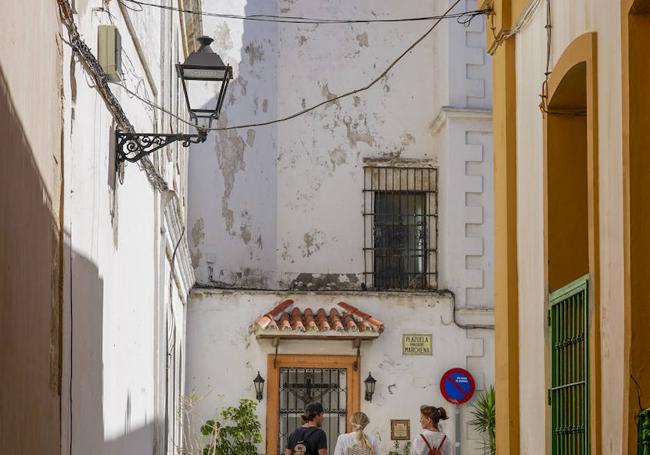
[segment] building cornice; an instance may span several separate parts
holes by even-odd
[[[431,125],[431,130],[433,135],[437,135],[446,124],[448,119],[461,120],[492,120],[492,110],[488,109],[476,109],[462,108],[447,106],[443,106]]]

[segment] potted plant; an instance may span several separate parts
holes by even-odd
[[[225,407],[220,414],[220,420],[210,419],[203,424],[200,430],[202,435],[208,439],[202,451],[202,455],[257,455],[257,449],[256,445],[262,442],[261,426],[256,414],[257,403],[253,400],[241,399],[238,407]]]
[[[483,436],[484,442],[484,453],[491,455],[496,455],[495,415],[496,407],[494,386],[490,386],[487,390],[480,392],[472,404],[471,411],[473,418],[469,423]]]

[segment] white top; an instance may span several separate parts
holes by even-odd
[[[348,449],[358,443],[356,432],[352,432],[339,435],[336,445],[335,450],[333,455],[348,455]],[[366,433],[366,435],[374,451],[374,455],[380,455],[380,454],[376,439],[373,436]]]
[[[439,447],[445,434],[442,432],[436,432],[424,429],[423,428],[415,437],[412,442],[412,448],[411,455],[428,455],[428,448],[420,435],[420,434],[424,435],[431,447],[435,449]],[[448,436],[444,443],[440,448],[441,455],[453,455],[453,445]]]

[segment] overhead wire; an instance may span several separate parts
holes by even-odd
[[[176,118],[186,124],[194,127],[198,129],[203,129],[207,131],[224,131],[245,128],[251,128],[271,125],[287,121],[306,114],[318,108],[365,91],[370,89],[380,81],[410,52],[428,36],[432,33],[435,28],[445,19],[453,17],[451,11],[459,4],[461,0],[457,0],[447,9],[443,15],[438,16],[435,22],[382,71],[382,72],[366,85],[349,91],[337,96],[333,97],[289,115],[279,118],[263,122],[251,123],[220,127],[202,128],[176,115],[144,98],[132,91],[122,84],[118,83],[113,83],[120,86],[132,95],[151,107],[158,109]],[[478,16],[478,14],[472,16],[467,22],[463,22],[464,26],[469,26],[472,19]],[[127,0],[135,2],[136,0]]]
[[[409,53],[428,36],[432,33],[435,28],[441,23],[460,2],[462,0],[456,0],[427,30],[427,31],[418,38],[404,51],[395,59],[376,77],[370,82],[364,86],[349,91],[337,96],[329,98],[321,102],[287,116],[264,122],[251,123],[232,126],[220,127],[214,127],[207,129],[210,131],[224,131],[243,128],[250,128],[270,125],[287,121],[308,113],[324,105],[336,102],[344,98],[349,97],[364,91],[368,90],[375,85],[381,80]]]
[[[197,128],[197,125],[174,113],[150,101],[136,92],[130,89],[125,85],[119,82],[115,81],[109,81],[110,84],[116,85],[122,88],[129,95],[139,100],[152,108],[159,110],[164,113],[174,118],[187,125],[192,127]]]
[[[350,19],[336,19],[318,18],[298,16],[290,16],[263,14],[245,15],[200,11],[170,6],[139,0],[117,0],[131,11],[142,12],[145,6],[150,7],[190,14],[228,19],[234,19],[247,21],[318,25],[352,24],[391,23],[433,21],[440,19],[451,19],[455,18],[462,22],[473,17],[487,13],[490,9],[484,9],[461,12],[443,15],[424,16],[400,18],[372,18]]]
[[[289,115],[279,118],[263,122],[259,122],[220,127],[204,128],[183,118],[160,106],[150,101],[119,82],[110,82],[123,88],[131,96],[136,98],[148,106],[161,111],[187,125],[203,131],[224,131],[245,128],[261,127],[284,122],[306,114],[323,106],[368,90],[379,82],[410,52],[426,38],[445,19],[455,18],[466,27],[470,25],[472,20],[480,15],[487,14],[490,10],[478,10],[459,13],[451,13],[462,0],[457,0],[441,15],[431,17],[436,18],[434,23],[404,51],[395,59],[377,76],[366,85],[349,91],[337,96],[333,97]],[[136,0],[118,0],[123,4],[127,2],[140,5],[162,6]],[[118,117],[122,117],[123,112],[120,108],[117,112]],[[176,9],[182,12],[187,12],[191,10]],[[173,7],[164,7],[166,10]],[[107,78],[102,82],[108,82]]]
[[[494,40],[494,42],[488,52],[490,55],[494,55],[498,47],[499,47],[508,39],[521,32],[521,31],[532,19],[537,9],[544,0],[532,0],[519,17],[517,21],[511,29],[502,32],[498,34],[496,33],[495,14],[491,9],[488,13],[490,16],[490,27]]]
[[[108,85],[108,77],[89,47],[83,40],[74,21],[72,8],[67,0],[57,0],[59,7],[59,14],[62,22],[68,32],[68,40],[62,41],[70,46],[73,52],[78,58],[86,72],[93,80],[95,88],[101,96],[119,128],[128,132],[134,132],[135,128],[128,118],[119,102]],[[138,166],[143,170],[151,186],[161,192],[170,194],[174,197],[178,197],[174,191],[170,189],[166,181],[158,172],[149,158],[145,157],[138,162]]]

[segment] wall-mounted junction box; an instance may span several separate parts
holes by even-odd
[[[118,82],[121,78],[121,40],[119,32],[115,25],[100,25],[98,29],[98,59],[101,66],[107,75],[109,80]]]

